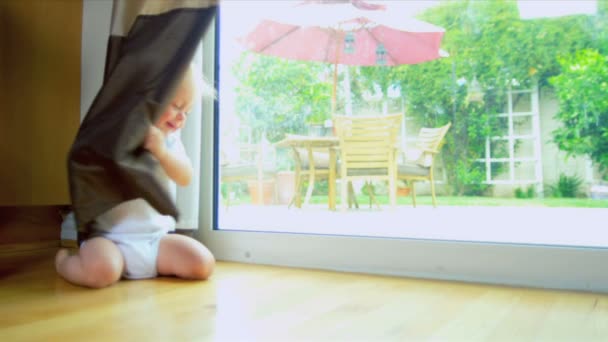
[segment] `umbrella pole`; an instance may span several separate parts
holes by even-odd
[[[338,64],[340,51],[340,47],[338,43],[338,38],[344,40],[345,33],[341,32],[342,34],[337,33],[337,36],[333,36],[336,38],[335,43],[336,48],[335,55],[333,80],[332,99],[331,117],[334,118],[336,109],[336,105],[338,73]]]
[[[334,117],[336,109],[336,102],[337,84],[338,64],[334,63],[333,83],[332,94],[332,100],[331,104],[332,106],[331,110],[332,118]]]

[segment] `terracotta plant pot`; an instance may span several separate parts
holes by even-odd
[[[262,192],[264,193],[260,194],[258,188],[258,182],[255,180],[249,180],[248,183],[248,189],[250,196],[252,204],[259,205],[266,205],[273,204],[275,195],[275,180],[264,180],[262,183]]]
[[[397,196],[401,196],[404,197],[409,196],[410,192],[411,192],[411,188],[407,187],[398,187],[397,190]]]

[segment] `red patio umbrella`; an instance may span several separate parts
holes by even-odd
[[[294,60],[327,62],[334,64],[334,74],[332,98],[332,113],[335,109],[337,76],[337,64],[368,66],[392,66],[425,62],[444,56],[440,46],[444,32],[443,28],[412,18],[396,11],[391,11],[390,6],[369,3],[359,0],[328,0],[324,1],[308,1],[296,4],[289,8],[269,13],[255,28],[244,37],[243,43],[247,49],[261,54]]]

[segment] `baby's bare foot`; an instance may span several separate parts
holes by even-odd
[[[69,252],[67,249],[63,248],[57,252],[55,259],[55,265],[57,270],[61,269],[60,268],[60,267],[69,256]]]

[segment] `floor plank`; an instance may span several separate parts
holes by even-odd
[[[103,290],[90,290],[68,284],[55,274],[52,260],[55,249],[47,249],[37,254],[0,256],[0,341],[27,340],[129,340],[164,341],[168,340],[223,341],[292,341],[296,340],[319,341],[419,341],[428,340],[451,341],[605,341],[608,334],[608,295],[603,294],[504,287],[353,274],[220,262],[213,277],[208,281],[200,282],[166,278],[136,281],[124,281]]]

